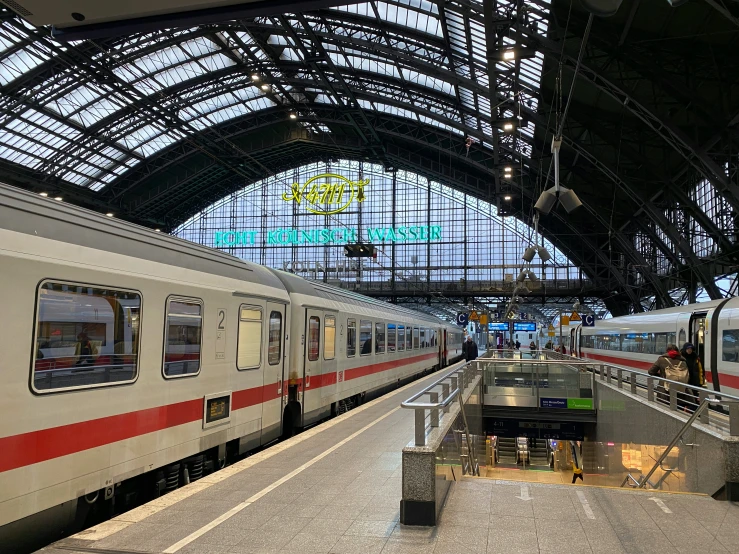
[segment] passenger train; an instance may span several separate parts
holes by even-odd
[[[5,320],[0,338],[0,550],[5,553],[22,550],[26,537],[51,540],[84,524],[159,495],[223,466],[231,459],[361,403],[365,399],[460,359],[463,337],[460,329],[427,315],[243,261],[227,254],[0,184],[0,302]]]
[[[708,388],[739,396],[739,298],[735,297],[612,318],[604,320],[597,320],[594,327],[573,327],[570,331],[570,344],[575,346],[573,352],[583,358],[597,360],[647,371],[660,355],[665,353],[667,344],[675,343],[680,349],[687,342],[694,344],[704,367]]]

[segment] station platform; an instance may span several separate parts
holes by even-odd
[[[41,554],[130,554],[134,553],[199,554],[299,552],[303,554],[395,554],[463,552],[480,553],[584,552],[591,553],[679,552],[687,551],[736,552],[739,545],[739,506],[700,495],[536,483],[464,477],[452,484],[437,527],[408,527],[398,523],[402,486],[401,453],[414,433],[414,412],[400,409],[400,402],[439,378],[437,373],[408,385],[118,517],[40,550]]]

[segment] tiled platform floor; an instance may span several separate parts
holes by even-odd
[[[231,554],[292,552],[307,554],[523,553],[551,552],[590,553],[739,552],[739,507],[700,496],[641,493],[630,491],[478,479],[454,483],[438,528],[409,528],[398,524],[401,489],[401,450],[413,436],[413,412],[399,409],[399,403],[439,375],[434,375],[286,441],[133,511],[39,551],[45,554],[128,554],[132,553]],[[652,498],[659,497],[668,514]]]

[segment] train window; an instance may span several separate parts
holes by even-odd
[[[347,338],[346,351],[347,357],[352,357],[356,355],[357,338],[356,319],[347,319]]]
[[[360,335],[361,351],[360,355],[367,355],[372,354],[372,322],[365,320],[360,320]]]
[[[406,350],[412,350],[413,346],[412,345],[412,340],[413,330],[411,326],[406,326]]]
[[[134,292],[63,283],[45,282],[39,286],[38,294],[33,369],[33,389],[39,392],[120,384],[134,381],[137,377],[140,320],[141,314],[141,294]]]
[[[397,351],[405,351],[405,327],[402,325],[398,325],[397,330]]]
[[[386,345],[385,342],[386,338],[385,333],[385,323],[375,323],[375,349],[376,353],[384,353]]]
[[[202,331],[202,312],[203,308],[201,300],[189,299],[170,298],[167,303],[167,320],[165,330],[165,340],[163,372],[165,377],[171,378],[198,374],[200,370]]]
[[[419,349],[420,345],[419,336],[419,328],[414,326],[413,331],[413,349]]]
[[[273,310],[270,314],[268,334],[268,361],[269,365],[275,365],[279,364],[281,356],[281,346],[282,342],[281,337],[282,313]]]
[[[335,356],[336,319],[335,315],[325,315],[324,320],[324,360],[333,360]]]
[[[308,342],[308,361],[314,361],[318,360],[319,354],[320,332],[320,318],[316,316],[311,316],[309,319]]]
[[[240,307],[237,346],[237,369],[241,370],[258,368],[261,364],[262,326],[263,311],[260,307],[242,305]]]
[[[387,352],[396,352],[396,325],[391,323],[387,324]]]
[[[739,330],[724,330],[722,333],[722,361],[733,362],[739,362]]]
[[[686,341],[687,343],[686,337],[686,333],[685,329],[680,329],[679,334],[678,346],[682,346]]]
[[[420,332],[420,348],[425,348],[427,345],[426,341],[427,335],[427,330],[421,327]]]

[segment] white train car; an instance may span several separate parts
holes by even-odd
[[[702,362],[709,387],[731,394],[739,394],[739,298],[730,298],[601,320],[597,320],[594,327],[578,327],[571,329],[571,344],[575,345],[574,354],[587,358],[647,371],[660,354],[664,354],[667,344],[676,344],[680,349],[687,342],[694,344]]]
[[[10,553],[26,550],[32,542],[53,539],[80,526],[173,489],[227,463],[228,459],[347,408],[368,395],[443,365],[454,356],[438,337],[449,337],[449,344],[461,348],[461,332],[437,319],[264,268],[191,243],[0,185],[0,300],[5,320],[0,338],[3,369],[0,384],[0,551]],[[356,320],[356,341],[364,321],[372,322],[371,352],[351,355],[350,320]],[[398,325],[413,329],[413,343],[398,349]],[[394,330],[395,350],[391,352],[388,329]],[[428,345],[421,341],[422,328]]]

